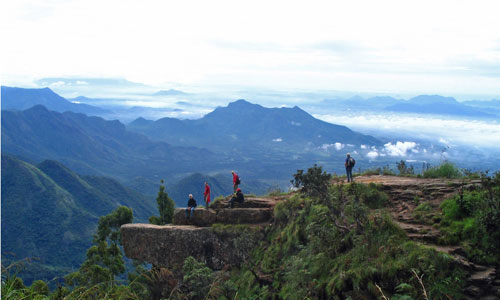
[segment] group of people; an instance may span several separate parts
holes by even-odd
[[[233,208],[235,202],[242,203],[244,202],[244,196],[239,186],[241,183],[240,177],[238,175],[235,171],[232,171],[233,181],[233,191],[234,193],[232,197],[229,202],[229,207]],[[197,206],[197,203],[192,194],[189,194],[189,198],[185,212],[186,214],[186,218],[190,218],[194,216],[194,212]],[[204,184],[205,185],[204,196],[205,207],[208,208],[210,204],[211,200],[211,196],[210,187],[206,181]]]
[[[235,202],[242,203],[244,202],[244,196],[239,186],[241,183],[241,179],[235,171],[232,171],[233,183],[233,195],[229,202],[229,207],[233,208]],[[348,153],[347,153],[344,166],[345,164],[347,178],[347,182],[353,182],[352,170],[356,163],[353,157]],[[189,194],[189,197],[186,210],[186,217],[188,218],[193,217],[196,206],[197,208],[197,204],[192,194]],[[208,208],[211,200],[210,197],[210,187],[207,182],[205,182],[204,199],[205,207]]]

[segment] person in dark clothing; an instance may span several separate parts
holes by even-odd
[[[187,218],[193,217],[195,209],[197,205],[196,200],[194,199],[192,194],[189,194],[189,198],[186,210],[185,209],[186,217]]]
[[[352,171],[353,168],[355,164],[355,160],[350,155],[350,153],[347,153],[347,156],[345,161],[345,165],[347,177],[347,181],[349,182],[353,182]]]
[[[233,208],[234,206],[234,202],[236,202],[240,203],[240,204],[244,202],[244,196],[240,188],[237,188],[235,195],[234,194],[230,201],[230,207]]]

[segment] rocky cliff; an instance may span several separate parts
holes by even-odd
[[[176,208],[174,215],[174,225],[159,226],[147,224],[128,224],[121,227],[123,246],[127,257],[152,264],[159,267],[166,267],[170,269],[179,270],[186,258],[192,256],[200,261],[206,262],[212,269],[219,270],[227,266],[238,266],[245,261],[251,251],[263,236],[263,230],[272,221],[274,205],[280,198],[249,198],[242,204],[237,204],[234,209],[228,208],[229,197],[213,204],[210,209],[199,208],[194,211],[194,217],[187,219],[184,208]]]
[[[174,225],[160,226],[145,224],[129,224],[122,226],[122,238],[126,256],[135,259],[151,263],[156,266],[179,270],[186,257],[192,256],[216,270],[239,266],[248,258],[251,251],[265,236],[265,228],[273,224],[273,210],[276,203],[288,197],[249,198],[244,204],[232,209],[228,208],[228,199],[213,203],[209,210],[197,209],[192,219],[186,219],[184,208],[175,209]],[[445,198],[457,193],[461,190],[476,185],[478,181],[409,178],[388,176],[366,176],[356,178],[357,183],[374,183],[389,196],[388,210],[396,224],[405,231],[410,240],[448,255],[468,273],[465,294],[471,299],[500,299],[495,293],[500,292],[500,271],[496,265],[481,265],[471,262],[464,257],[463,250],[459,246],[443,245],[441,230],[431,222],[441,217],[439,205]],[[429,212],[421,219],[417,207],[423,203],[430,207]]]

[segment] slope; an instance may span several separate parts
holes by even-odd
[[[1,180],[2,194],[2,258],[8,261],[32,257],[37,258],[35,265],[29,268],[29,273],[23,276],[28,282],[36,278],[51,278],[65,273],[70,269],[79,265],[83,260],[86,250],[90,244],[99,217],[110,212],[119,205],[127,205],[133,209],[138,221],[146,221],[154,212],[155,201],[124,188],[115,181],[107,178],[80,176],[59,163],[52,161],[46,161],[36,166],[7,155],[2,155],[2,176]]]
[[[219,160],[224,160],[224,157],[216,156],[212,153],[204,149],[180,147],[173,147],[163,142],[153,142],[143,135],[126,130],[124,125],[117,121],[108,121],[98,117],[89,117],[83,114],[78,114],[70,112],[60,113],[48,110],[42,106],[36,106],[24,111],[2,111],[2,151],[27,158],[33,161],[40,161],[46,159],[52,159],[60,161],[78,173],[111,176],[124,180],[138,176],[153,178],[156,176],[165,177],[175,173],[189,172],[193,169],[204,171],[210,167]]]

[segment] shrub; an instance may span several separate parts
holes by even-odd
[[[500,173],[496,173],[493,177],[483,173],[481,187],[475,190],[469,191],[464,191],[455,197],[445,200],[441,206],[444,216],[441,222],[442,231],[446,233],[443,241],[455,243],[461,242],[466,250],[466,254],[469,258],[478,263],[484,263],[496,261],[500,258],[500,254],[498,251],[500,244]]]
[[[368,169],[362,172],[361,174],[362,176],[365,175],[369,176],[370,175],[377,175],[381,174],[382,170],[379,168],[374,169],[376,168],[372,169]]]
[[[328,193],[329,183],[330,185],[331,174],[329,174],[325,171],[322,170],[322,167],[315,164],[314,166],[308,169],[306,173],[303,172],[303,170],[297,170],[297,173],[293,175],[294,179],[290,182],[297,188],[302,187],[301,192],[311,197],[318,197],[323,198],[327,197]]]
[[[424,178],[460,178],[463,176],[462,171],[458,169],[455,165],[449,162],[444,162],[446,163],[443,163],[439,166],[430,168],[426,170],[425,170],[423,174]]]
[[[387,165],[383,167],[382,171],[382,175],[390,176],[394,176],[396,175],[394,171]]]
[[[30,288],[36,294],[41,295],[48,296],[50,291],[48,286],[46,282],[42,280],[37,280],[33,282]]]
[[[188,257],[184,262],[182,269],[184,275],[183,278],[183,282],[187,291],[187,297],[190,299],[205,299],[205,297],[208,293],[210,289],[210,286],[213,280],[213,273],[211,269],[207,267],[205,263],[199,262],[193,257]]]

